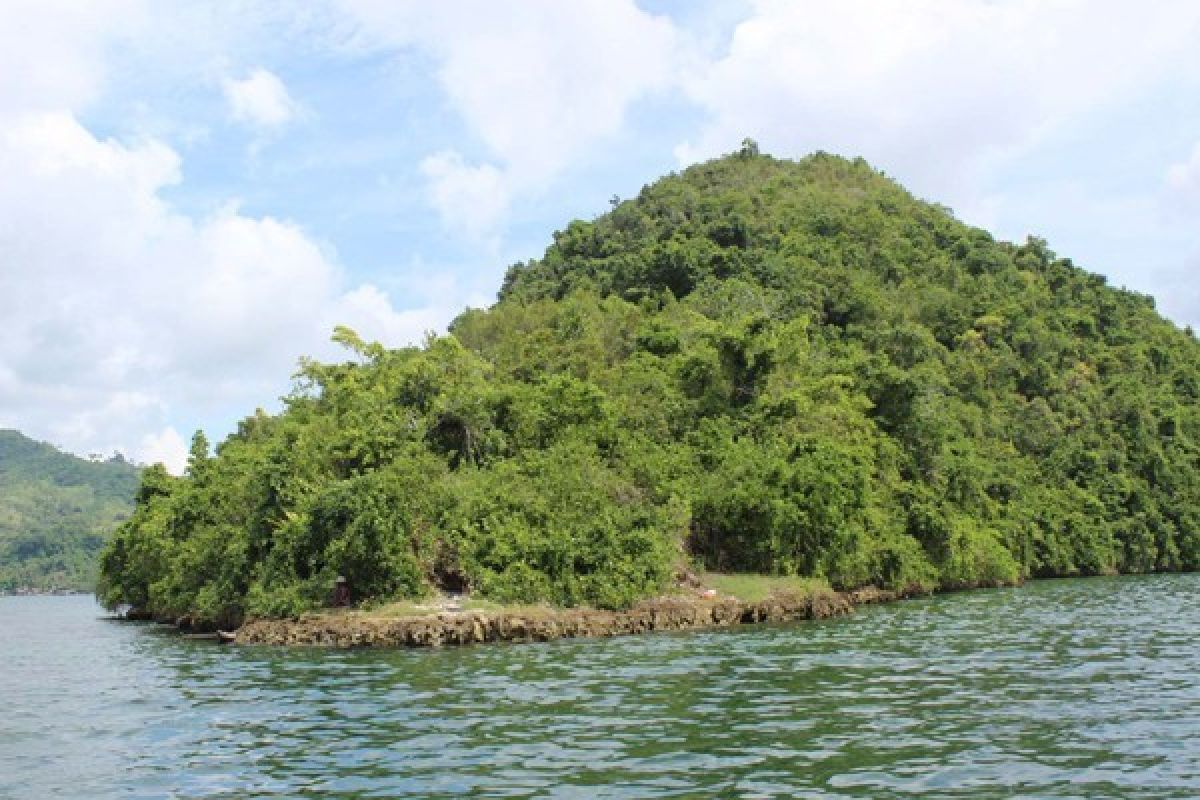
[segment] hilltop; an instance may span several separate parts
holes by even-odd
[[[21,589],[48,590],[54,589],[89,590],[94,586],[97,556],[111,531],[132,512],[139,479],[139,469],[118,455],[106,460],[85,460],[63,452],[48,444],[35,441],[14,430],[0,430],[0,592]]]
[[[1196,569],[1200,562],[1200,343],[1156,313],[1152,299],[1118,288],[1055,254],[1043,239],[1006,243],[917,197],[864,162],[820,153],[796,162],[766,157],[749,142],[740,152],[664,177],[593,221],[574,221],[556,235],[542,258],[511,267],[492,309],[468,311],[422,347],[390,350],[340,328],[334,338],[350,351],[345,363],[305,362],[282,414],[250,416],[213,454],[199,438],[186,477],[146,470],[135,512],[104,553],[99,594],[106,603],[228,626],[248,616],[289,616],[329,604],[335,576],[347,576],[355,600],[369,604],[462,589],[494,602],[626,608],[704,570],[809,576],[846,591],[869,585],[900,592],[1015,583],[1029,577]]]

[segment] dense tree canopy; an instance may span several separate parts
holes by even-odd
[[[466,587],[498,600],[620,607],[665,589],[681,566],[823,576],[837,586],[952,587],[1008,583],[1030,576],[1195,569],[1200,562],[1200,345],[1155,312],[1151,299],[1120,289],[1058,257],[1038,238],[1011,245],[956,220],[947,209],[921,201],[864,163],[818,153],[797,163],[764,156],[749,141],[740,152],[659,180],[597,220],[571,222],[540,259],[510,268],[495,307],[467,312],[422,347],[388,350],[340,328],[335,336],[353,355],[345,364],[304,363],[282,414],[250,416],[213,454],[199,441],[185,478],[147,470],[134,512],[103,555],[101,598],[225,625],[250,614],[289,614],[326,604],[335,575],[347,575],[359,600],[420,596],[432,587]]]
[[[134,495],[138,485],[138,468],[118,455],[106,460],[85,460],[66,454],[47,444],[36,442],[13,430],[0,430],[0,592],[22,588],[91,590],[96,579],[96,559],[109,533],[132,512]]]

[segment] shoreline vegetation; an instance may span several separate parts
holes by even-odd
[[[441,596],[420,602],[402,601],[364,609],[326,609],[292,618],[259,618],[247,620],[234,631],[211,630],[189,618],[170,620],[135,611],[114,617],[129,622],[152,622],[173,627],[183,637],[245,646],[333,648],[434,648],[494,643],[537,643],[565,639],[600,638],[657,633],[715,630],[768,623],[789,623],[819,620],[851,615],[859,607],[964,591],[1022,588],[1027,583],[989,584],[933,590],[916,586],[890,591],[868,586],[849,591],[836,591],[822,581],[747,574],[705,575],[702,584],[643,601],[622,611],[540,605],[507,606],[458,596]],[[1129,577],[1145,573],[1107,573],[1088,577]]]
[[[921,200],[863,161],[818,153],[796,162],[771,158],[747,140],[740,151],[662,178],[593,220],[575,220],[556,234],[542,257],[510,267],[492,308],[467,310],[423,345],[392,349],[339,327],[332,337],[348,351],[340,364],[304,360],[279,414],[251,414],[214,450],[198,431],[184,476],[144,469],[133,515],[114,533],[101,558],[97,596],[108,609],[123,606],[200,631],[246,629],[245,637],[319,639],[334,618],[354,636],[402,638],[419,628],[423,598],[461,595],[493,606],[449,612],[443,627],[474,638],[506,635],[528,607],[549,608],[546,631],[691,626],[769,615],[798,616],[852,605],[855,591],[898,595],[1020,583],[1035,578],[1197,570],[1200,566],[1200,342],[1156,312],[1152,298],[1119,288],[1054,253],[1043,239],[1009,243],[957,220],[948,208]],[[690,574],[727,575],[725,581],[816,581],[776,607],[736,585],[701,587],[738,604],[670,598]],[[330,612],[338,584],[364,612]]]
[[[918,587],[894,591],[865,587],[852,591],[836,591],[823,581],[744,574],[711,574],[674,593],[641,601],[628,609],[563,608],[546,605],[502,605],[460,596],[443,595],[420,602],[402,601],[365,609],[328,609],[291,618],[262,618],[246,620],[236,631],[208,631],[190,619],[156,620],[135,611],[122,617],[132,621],[152,621],[173,625],[184,635],[243,645],[291,646],[423,648],[505,642],[517,643],[544,642],[570,638],[600,638],[647,633],[715,629],[744,625],[825,619],[850,614],[857,606],[884,603],[929,594]]]

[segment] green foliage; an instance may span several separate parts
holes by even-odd
[[[807,434],[786,440],[773,438],[762,443],[748,436],[735,438],[720,434],[695,446],[703,466],[693,504],[692,547],[711,569],[799,575],[826,575],[831,562],[853,547],[864,531],[870,476],[869,456],[828,435]]]
[[[731,596],[748,603],[758,603],[775,596],[803,597],[830,591],[827,582],[819,579],[789,576],[770,576],[748,573],[717,573],[709,572],[702,576],[703,584],[712,588],[721,594]]]
[[[118,455],[106,460],[77,458],[11,430],[0,430],[0,592],[21,588],[87,590],[95,585],[97,555],[111,531],[132,513],[139,469]]]
[[[861,546],[839,558],[833,570],[839,584],[843,586],[858,586],[873,585],[892,590],[928,591],[938,587],[938,571],[918,542],[907,536],[892,534],[882,534],[865,538]]]
[[[469,471],[457,477],[452,491],[459,500],[446,522],[450,546],[454,547],[463,577],[486,596],[500,601],[522,603],[546,601],[561,605],[585,604],[605,608],[619,608],[663,589],[680,554],[678,548],[687,522],[679,501],[649,502],[644,489],[622,474],[618,462],[604,457],[594,443],[573,440],[496,464],[493,469]]]
[[[492,309],[468,311],[422,347],[389,350],[341,327],[333,334],[352,359],[335,365],[305,361],[282,414],[250,416],[213,454],[198,436],[186,477],[147,470],[136,510],[104,552],[101,599],[226,625],[248,614],[286,615],[326,606],[337,574],[348,577],[355,602],[377,604],[421,597],[434,589],[466,589],[485,601],[623,607],[666,588],[687,564],[850,586],[927,589],[1006,584],[1028,577],[1198,568],[1200,552],[1200,344],[1155,313],[1149,298],[1109,287],[1033,238],[1016,246],[958,222],[945,208],[922,202],[862,162],[819,153],[797,163],[772,159],[748,139],[737,153],[662,179],[595,220],[570,222],[539,259],[511,267]]]

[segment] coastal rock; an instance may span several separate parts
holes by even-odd
[[[774,594],[759,602],[747,603],[730,597],[694,596],[669,597],[646,601],[624,612],[587,609],[532,609],[488,611],[452,611],[400,617],[381,617],[363,612],[335,612],[307,615],[294,619],[259,619],[247,621],[236,633],[236,644],[323,646],[341,648],[373,646],[427,648],[497,642],[544,642],[567,638],[593,638],[653,632],[694,630],[770,622],[774,623],[834,617],[850,613],[856,605],[899,599],[907,594],[870,588],[845,593],[826,590],[804,595]]]

